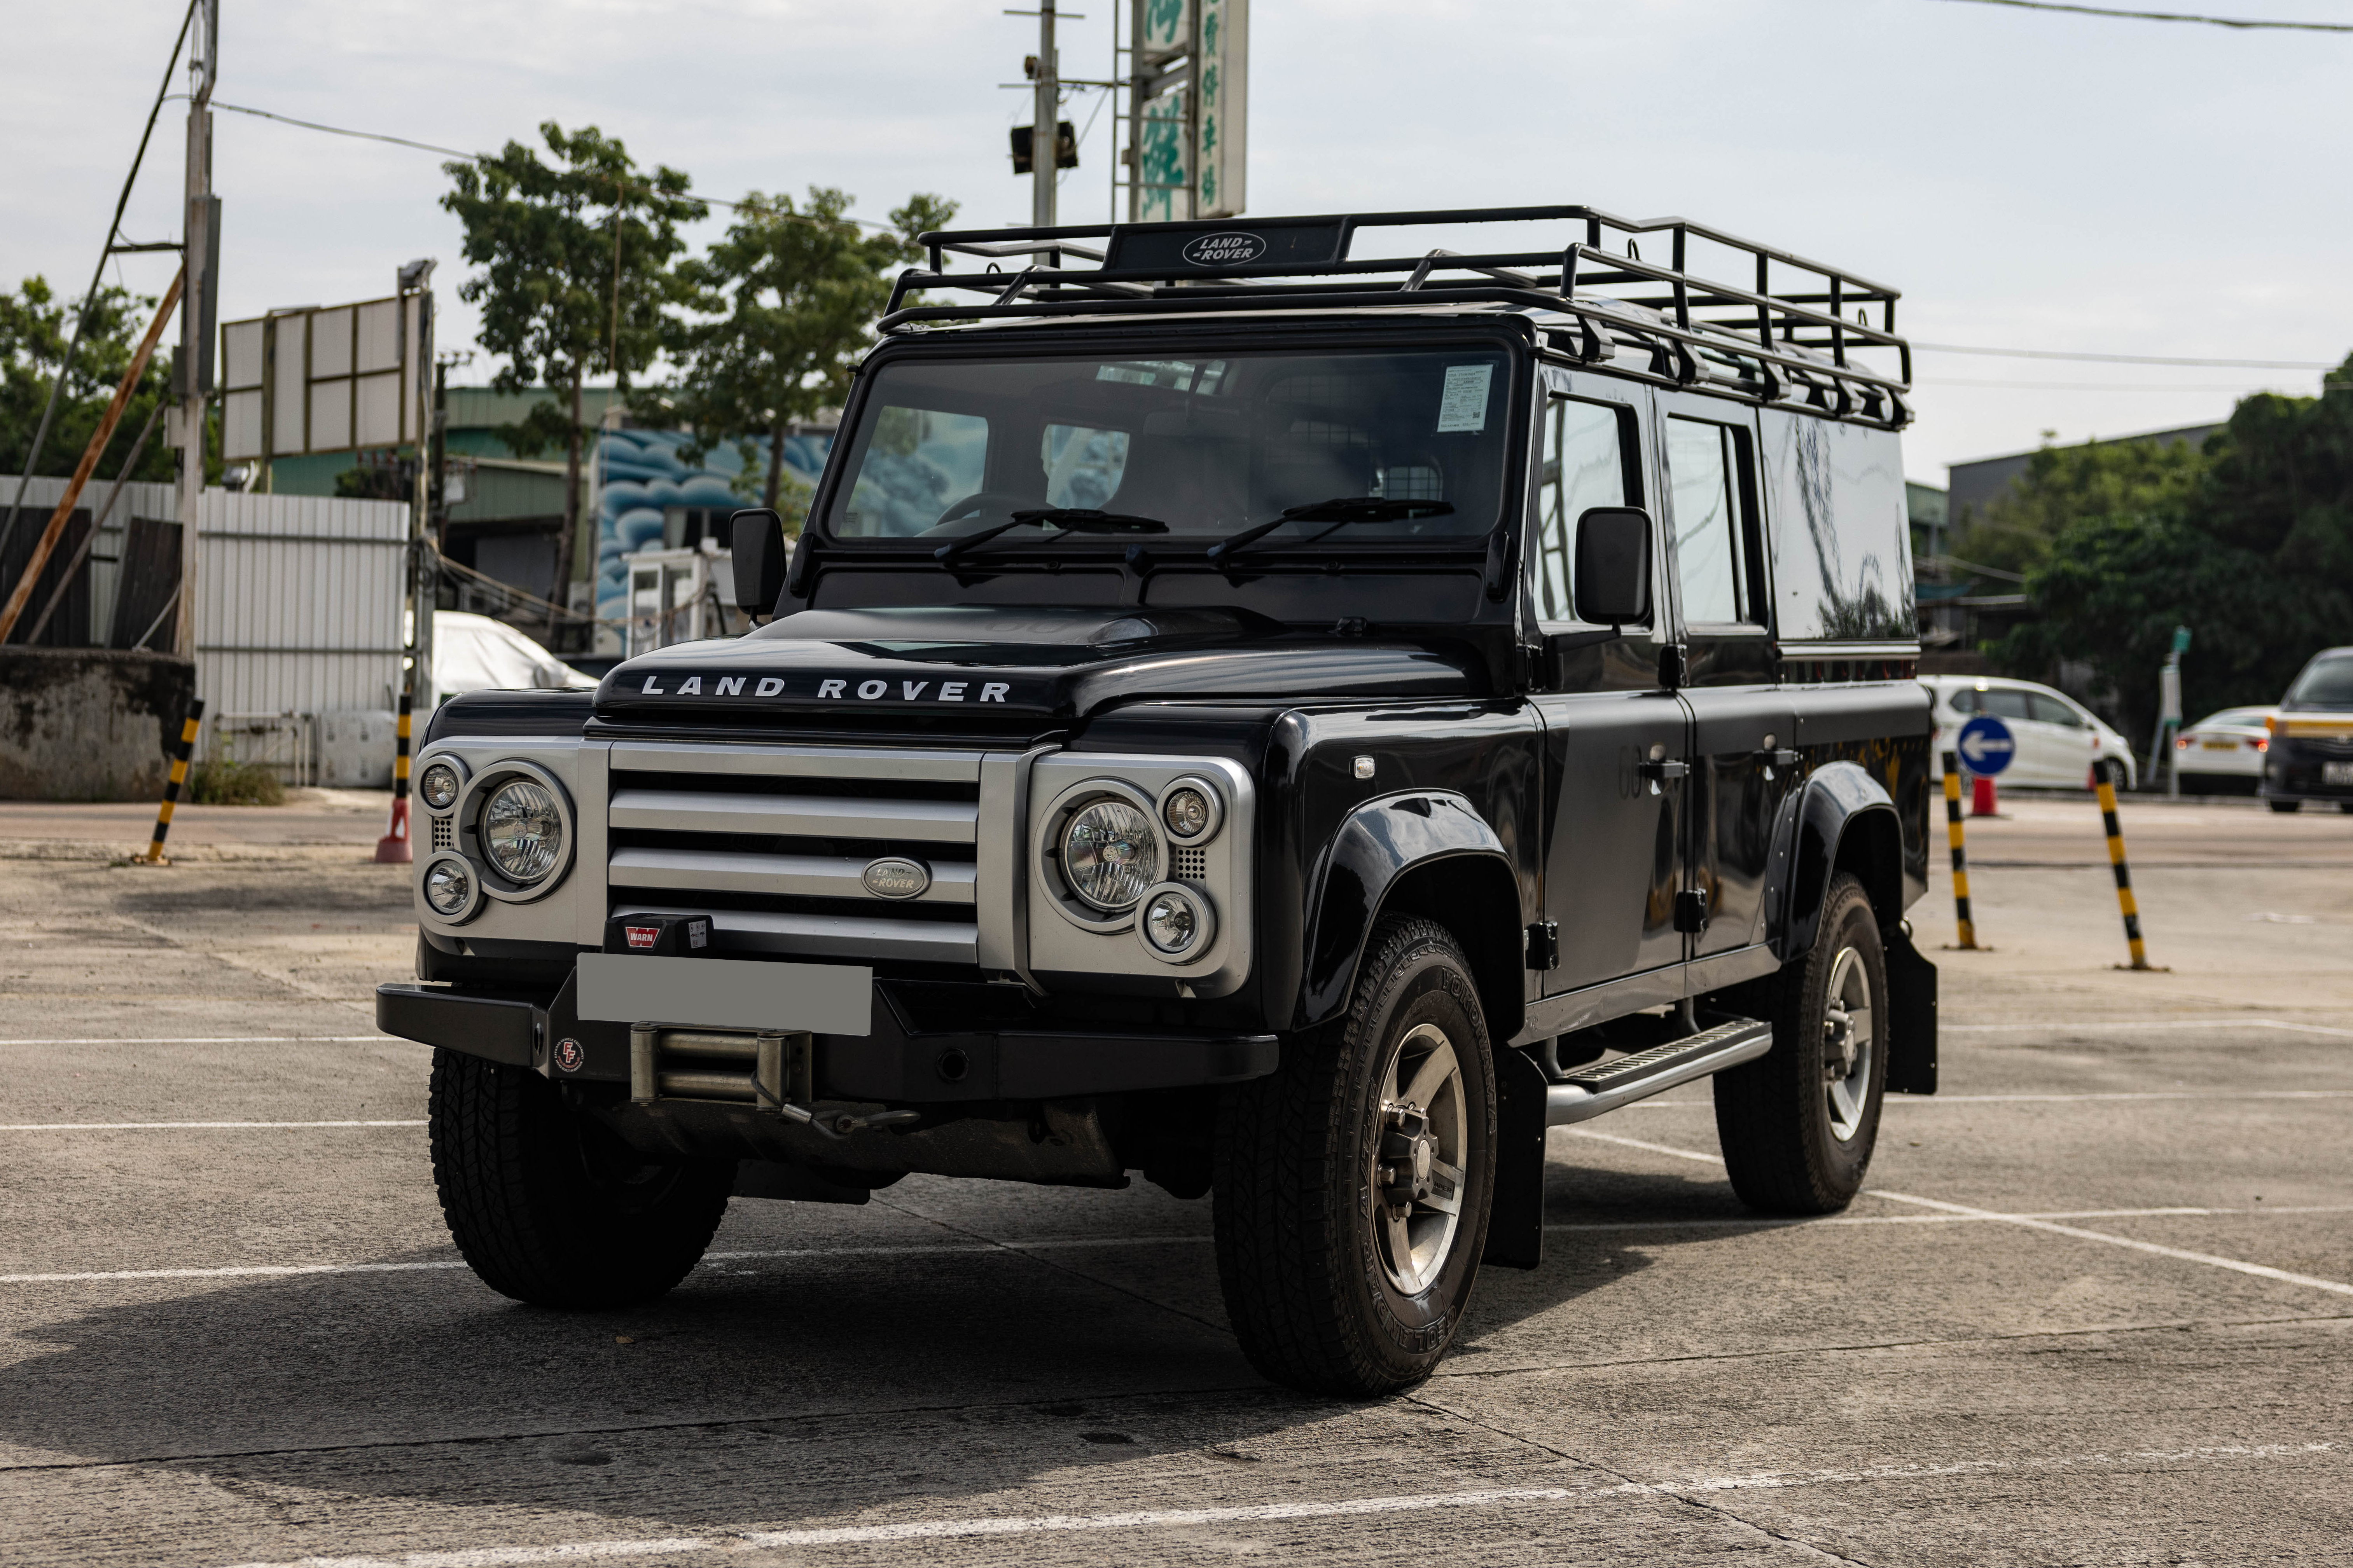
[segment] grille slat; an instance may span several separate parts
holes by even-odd
[[[704,913],[723,949],[845,959],[969,965],[978,962],[980,751],[896,751],[884,748],[618,742],[611,750],[607,873],[611,913]],[[917,899],[892,901],[870,893],[861,879],[868,865],[884,856],[907,856],[930,867],[932,885]]]

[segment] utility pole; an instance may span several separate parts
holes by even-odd
[[[185,150],[185,286],[178,388],[181,445],[177,514],[181,528],[181,567],[175,629],[175,652],[193,660],[197,647],[195,621],[199,516],[205,475],[205,429],[216,312],[218,205],[211,194],[211,118],[209,104],[217,78],[218,0],[196,0],[197,18],[190,55],[190,98]]]
[[[1034,89],[1031,153],[1033,182],[1033,226],[1049,227],[1056,226],[1059,153],[1059,65],[1055,37],[1056,12],[1055,0],[1039,0],[1039,46]]]

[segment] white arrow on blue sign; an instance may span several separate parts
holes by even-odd
[[[2003,721],[1990,715],[1981,715],[1969,721],[1961,730],[1957,742],[1957,750],[1964,766],[1974,775],[1991,777],[2005,770],[2014,758],[2017,743]]]

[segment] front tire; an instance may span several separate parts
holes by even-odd
[[[2299,812],[2304,803],[2300,800],[2272,798],[2266,801],[2270,810],[2274,813],[2290,814]]]
[[[1714,1076],[1713,1088],[1719,1139],[1735,1192],[1751,1208],[1774,1214],[1813,1215],[1842,1210],[1860,1190],[1876,1141],[1888,1062],[1889,988],[1878,921],[1862,886],[1852,874],[1841,873],[1831,883],[1813,949],[1762,984],[1775,1042],[1766,1056]]]
[[[515,1300],[547,1307],[581,1309],[625,1306],[653,1300],[674,1287],[699,1261],[727,1207],[733,1162],[650,1162],[565,1104],[553,1084],[531,1071],[437,1047],[430,1078],[427,1125],[436,1184],[451,1235],[469,1265],[490,1287]]]
[[[1392,1393],[1425,1380],[1450,1345],[1475,1284],[1493,1184],[1496,1091],[1491,1044],[1468,963],[1451,934],[1428,920],[1388,918],[1372,933],[1348,1013],[1330,1025],[1288,1040],[1276,1074],[1227,1089],[1220,1103],[1214,1150],[1216,1250],[1228,1314],[1246,1356],[1270,1380],[1305,1391],[1364,1398]]]

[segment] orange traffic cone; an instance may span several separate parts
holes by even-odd
[[[1992,817],[1998,816],[1996,780],[1990,776],[1972,775],[1972,795],[1971,816],[1978,817]]]

